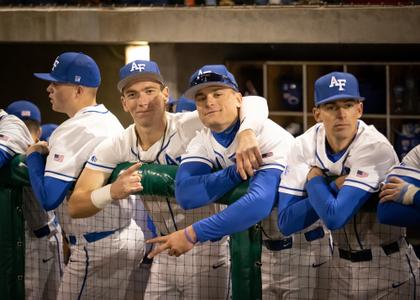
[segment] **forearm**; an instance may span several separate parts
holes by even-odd
[[[385,224],[396,226],[406,227],[418,225],[420,224],[420,208],[413,205],[403,205],[403,204],[391,201],[386,201],[388,202],[379,203],[378,206],[377,214],[379,222]]]
[[[336,197],[333,191],[322,176],[316,176],[307,183],[307,190],[309,197],[309,201],[311,205],[327,227],[331,230],[342,228],[347,223],[349,219],[357,213],[362,205],[370,198],[371,194],[362,190],[356,188],[345,186],[339,192]]]
[[[318,220],[319,218],[316,212],[311,205],[308,198],[303,198],[297,199],[299,197],[281,193],[280,192],[279,197],[278,225],[281,232],[285,235],[290,235],[294,233],[298,232],[308,227]],[[292,196],[295,199],[291,200]]]
[[[39,152],[32,152],[26,159],[26,163],[28,167],[29,178],[31,183],[32,188],[37,199],[40,203],[44,209],[48,211],[56,208],[63,202],[66,195],[73,183],[71,182],[63,182],[59,180],[52,178],[44,177],[45,167],[44,157]]]
[[[234,165],[216,172],[197,175],[194,175],[195,172],[188,167],[189,162],[179,168],[176,177],[176,190],[175,195],[177,201],[183,209],[191,209],[204,206],[217,200],[238,185],[242,180],[236,170],[236,166]]]
[[[212,216],[193,224],[194,230],[197,236],[198,241],[217,240],[224,236],[245,230],[267,217],[268,217],[274,206],[277,196],[276,185],[277,187],[281,171],[277,170],[266,170],[266,172],[262,171],[258,172],[256,176],[251,182],[248,192],[234,203],[222,211]]]
[[[74,191],[71,196],[68,203],[68,211],[69,215],[73,218],[85,218],[90,217],[98,213],[101,209],[95,206],[91,200],[91,196],[92,192],[90,191]]]

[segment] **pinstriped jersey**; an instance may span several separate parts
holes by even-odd
[[[49,141],[49,146],[50,152],[47,158],[45,169],[45,176],[69,182],[76,181],[95,146],[108,137],[119,133],[124,129],[118,120],[104,105],[89,106],[84,108],[79,111],[71,118],[62,123],[52,134]],[[110,205],[92,217],[81,219],[73,219],[68,216],[67,209],[67,200],[65,199],[58,209],[59,217],[64,229],[67,234],[80,234],[88,232],[112,230],[126,226],[130,221],[133,211],[131,202],[127,201]]]
[[[306,196],[306,178],[311,167],[316,166],[323,170],[327,176],[336,176],[347,175],[344,184],[364,191],[373,193],[379,191],[380,184],[385,178],[387,171],[399,161],[392,146],[385,137],[372,126],[368,126],[364,122],[359,120],[357,133],[352,141],[339,160],[334,162],[329,159],[326,150],[326,139],[324,125],[320,123],[315,125],[302,135],[297,138],[290,155],[287,169],[283,174],[279,188],[279,192],[300,196]],[[346,225],[343,229],[332,231],[334,243],[340,245],[340,248],[357,250],[363,247],[395,241],[401,237],[403,232],[400,228],[379,224],[376,219],[376,209],[374,211],[362,208]],[[376,207],[371,198],[371,206]]]
[[[227,148],[220,144],[214,137],[210,129],[205,128],[193,139],[188,147],[187,151],[182,158],[182,163],[195,162],[205,163],[214,169],[222,169],[230,166],[235,163],[235,153],[238,141],[237,135]],[[293,136],[277,124],[270,120],[266,120],[263,129],[256,134],[257,140],[263,159],[263,163],[258,170],[271,169],[278,169],[282,171],[286,168],[286,160],[291,146],[294,140]],[[265,231],[271,238],[276,239],[282,237],[281,233],[277,230],[277,212],[273,211],[270,216],[262,221],[262,225]]]

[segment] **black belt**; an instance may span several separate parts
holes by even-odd
[[[292,248],[293,243],[293,239],[290,237],[279,240],[263,240],[263,243],[268,250],[275,251],[279,251],[287,249]]]
[[[339,247],[339,257],[348,260],[352,262],[356,262],[371,261],[372,259],[372,253],[371,249],[365,249],[356,251],[340,249]],[[398,242],[399,241],[396,241],[389,244],[383,245],[381,245],[381,246],[385,254],[388,256],[399,251],[400,249]]]

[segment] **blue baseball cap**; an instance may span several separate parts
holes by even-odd
[[[315,94],[314,101],[316,106],[330,102],[343,99],[352,99],[362,101],[366,98],[360,96],[359,89],[359,85],[357,80],[355,76],[349,73],[341,72],[333,72],[323,76],[319,78],[315,81]]]
[[[226,66],[222,65],[205,65],[198,70],[190,77],[188,90],[183,94],[187,98],[194,99],[196,94],[199,90],[204,88],[208,86],[225,86],[234,90],[238,92],[239,90],[238,85],[233,75],[227,70]]]
[[[120,75],[120,80],[117,85],[118,90],[122,93],[125,86],[132,82],[137,81],[155,81],[164,85],[164,81],[159,69],[157,63],[153,61],[140,60],[136,60],[127,64],[120,69],[119,77]]]
[[[184,97],[180,97],[176,103],[176,107],[175,112],[181,112],[192,111],[196,110],[196,106],[195,101],[192,100]]]
[[[66,52],[57,57],[54,62],[50,73],[34,73],[34,76],[43,80],[50,81],[50,82],[67,83],[97,88],[100,85],[101,79],[99,67],[93,59],[84,53]]]
[[[40,127],[42,128],[42,133],[41,135],[40,140],[45,141],[49,141],[49,139],[54,130],[58,127],[58,125],[53,123],[46,123],[48,124],[44,124]]]
[[[38,107],[33,103],[29,101],[25,100],[20,100],[12,102],[6,109],[5,109],[8,114],[14,115],[22,120],[29,119],[37,121],[39,123],[41,123],[41,113]]]

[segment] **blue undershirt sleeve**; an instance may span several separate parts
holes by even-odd
[[[222,170],[211,173],[212,169],[207,164],[198,162],[189,162],[187,163],[181,164],[177,172],[175,181],[176,185],[175,195],[177,203],[184,209],[191,209],[204,206],[217,200],[240,183],[243,181],[236,170],[236,165],[230,166]]]
[[[57,208],[63,201],[67,193],[74,184],[74,182],[69,182],[57,179],[52,177],[46,176],[44,178],[45,166],[45,160],[42,154],[38,152],[32,152],[26,159],[26,163],[28,167],[29,176],[33,192],[40,203],[44,209],[48,211]]]
[[[12,158],[12,156],[8,153],[0,149],[0,168],[7,164]]]
[[[420,225],[420,208],[413,205],[405,205],[392,201],[381,203],[378,204],[377,214],[379,222],[385,224],[396,226],[407,227],[411,226]],[[419,192],[416,193],[419,194]]]
[[[414,197],[413,202],[414,206],[418,208],[420,211],[420,191],[417,191]],[[420,216],[419,217],[420,219]]]
[[[316,212],[311,205],[308,198],[301,196],[292,195],[285,193],[279,193],[278,225],[281,232],[285,235],[290,235],[296,232],[298,232],[309,226],[315,222],[319,219],[319,217]]]
[[[222,211],[216,214],[193,224],[193,228],[196,233],[198,241],[202,242],[210,240],[212,241],[220,239],[224,236],[245,230],[265,218],[269,216],[277,200],[277,189],[280,179],[281,171],[277,169],[266,169],[257,172],[254,177],[251,178],[248,190],[248,192],[235,202]]]
[[[336,197],[323,176],[316,176],[307,183],[307,190],[309,197],[309,202],[327,227],[329,230],[335,230],[343,227],[348,222],[350,218],[356,214],[364,203],[370,198],[372,194],[361,189],[344,185],[340,190]]]

